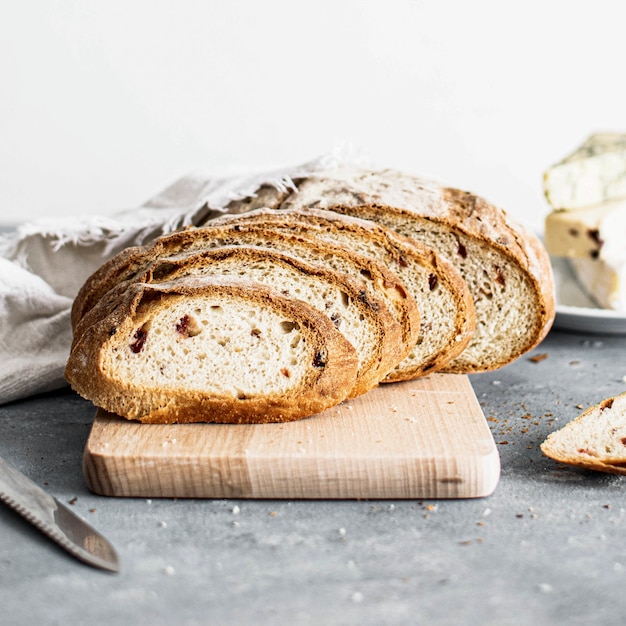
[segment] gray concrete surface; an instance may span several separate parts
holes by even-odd
[[[361,625],[412,624],[548,625],[553,624],[623,624],[626,613],[626,479],[562,466],[542,456],[538,446],[549,433],[580,413],[580,408],[626,390],[626,338],[553,332],[537,350],[497,372],[471,377],[501,454],[502,476],[495,493],[487,498],[457,501],[285,501],[120,499],[95,496],[84,487],[80,462],[94,412],[90,404],[66,390],[0,407],[0,454],[76,511],[106,535],[118,549],[123,564],[120,574],[108,574],[85,566],[55,546],[5,506],[0,506],[0,623],[4,625],[109,624],[162,625],[228,624]]]

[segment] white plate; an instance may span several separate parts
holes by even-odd
[[[553,326],[558,329],[598,334],[626,334],[626,313],[605,309],[598,308],[584,292],[579,285],[566,259],[552,257],[551,260],[554,272],[556,291],[556,318]]]

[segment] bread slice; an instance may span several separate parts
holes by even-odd
[[[475,327],[475,314],[471,295],[467,286],[453,266],[435,252],[372,221],[341,215],[332,211],[289,209],[280,210],[257,209],[246,213],[226,216],[215,220],[210,224],[236,224],[240,225],[261,224],[275,231],[293,233],[321,240],[326,240],[369,257],[387,266],[400,277],[410,294],[417,302],[421,320],[419,337],[412,350],[387,377],[384,382],[407,380],[443,369],[465,349],[470,340]]]
[[[147,270],[118,285],[106,294],[92,310],[102,316],[113,308],[128,285],[136,282],[147,283],[170,281],[184,276],[217,275],[243,278],[269,286],[285,295],[305,301],[327,315],[356,349],[359,360],[359,368],[355,384],[349,395],[351,397],[364,393],[378,384],[403,356],[401,328],[382,301],[376,295],[368,295],[359,282],[346,275],[327,268],[312,265],[286,254],[260,247],[224,246],[174,258],[159,257]],[[77,326],[74,336],[79,336],[93,321],[93,316],[89,316],[87,323]]]
[[[446,367],[446,371],[472,373],[496,369],[511,362],[541,342],[553,323],[555,310],[553,277],[548,255],[538,238],[512,221],[505,212],[478,196],[393,170],[377,170],[343,167],[296,180],[297,191],[277,191],[273,195],[270,188],[264,188],[262,194],[264,205],[274,209],[323,209],[372,220],[419,242],[436,251],[458,269],[471,291],[476,312],[476,330],[468,347]],[[255,199],[233,201],[228,208],[229,212],[238,213],[258,204]]]
[[[105,316],[98,318],[97,311],[90,314],[93,322],[73,345],[66,369],[66,378],[77,392],[100,407],[129,419],[157,423],[191,422],[258,423],[296,420],[322,411],[342,401],[354,384],[358,360],[354,348],[335,327],[328,317],[302,301],[286,297],[263,285],[238,280],[203,276],[150,285],[135,282],[122,292],[116,306]]]
[[[589,408],[558,431],[553,432],[541,445],[541,450],[546,456],[563,463],[609,473],[626,474],[626,392],[617,396],[609,398]]]

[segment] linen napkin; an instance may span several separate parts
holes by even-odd
[[[295,189],[294,178],[338,166],[351,160],[351,149],[339,146],[329,153],[302,165],[249,175],[215,178],[194,174],[183,177],[136,209],[124,211],[111,215],[44,220],[22,225],[13,233],[0,239],[0,404],[63,387],[66,383],[63,374],[72,341],[70,314],[73,299],[88,276],[109,258],[129,246],[145,244],[155,237],[189,225],[194,225],[226,212],[229,201],[251,196],[263,184],[273,185],[279,189]]]

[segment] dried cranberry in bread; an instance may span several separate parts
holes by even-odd
[[[375,295],[368,295],[360,283],[347,275],[330,269],[312,265],[289,255],[261,247],[223,246],[173,258],[159,258],[143,272],[118,285],[106,294],[75,329],[75,337],[79,337],[93,321],[93,314],[101,316],[107,314],[116,304],[122,292],[135,282],[146,283],[169,281],[184,276],[217,275],[238,277],[270,286],[284,295],[305,301],[326,314],[356,349],[359,360],[359,369],[354,386],[349,395],[354,396],[364,393],[377,385],[405,354],[400,327],[382,301]]]
[[[331,211],[288,209],[281,210],[257,209],[246,213],[226,216],[210,222],[211,226],[220,223],[245,225],[260,224],[279,232],[286,232],[331,242],[369,257],[388,266],[403,282],[409,292],[417,302],[421,320],[419,338],[410,352],[388,376],[384,382],[392,382],[410,379],[445,368],[449,362],[459,355],[469,343],[475,326],[475,314],[471,295],[467,286],[455,268],[437,253],[374,222],[342,215]]]
[[[541,445],[542,452],[547,456],[560,462],[593,470],[618,474],[626,474],[626,392],[617,396],[606,399],[586,410],[559,430],[551,433]]]
[[[259,423],[296,420],[322,411],[342,401],[353,386],[357,368],[357,357],[354,349],[328,318],[304,302],[283,296],[263,285],[214,277],[202,277],[151,285],[136,283],[121,293],[117,306],[101,318],[92,312],[93,322],[73,345],[65,376],[77,392],[98,406],[129,419],[157,423],[190,422]]]
[[[229,212],[238,213],[264,205],[274,209],[324,209],[376,221],[439,252],[459,269],[472,294],[476,311],[476,330],[469,346],[445,370],[468,373],[495,369],[505,365],[537,345],[547,334],[554,319],[554,286],[549,258],[541,242],[532,234],[510,220],[505,212],[478,196],[393,170],[375,170],[345,167],[318,173],[296,181],[297,191],[262,188],[255,198],[232,202],[228,208]]]

